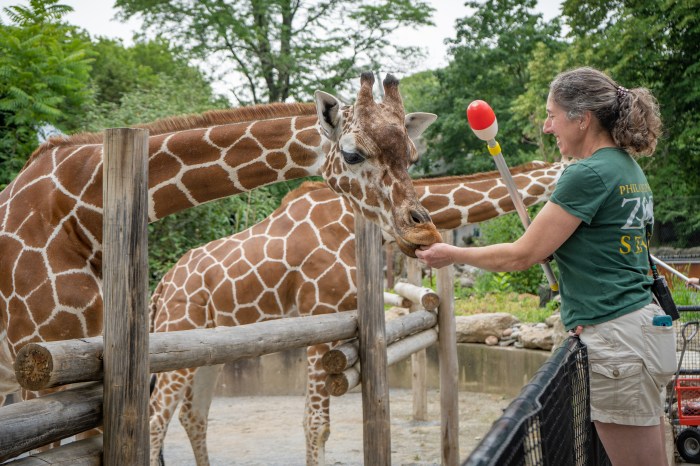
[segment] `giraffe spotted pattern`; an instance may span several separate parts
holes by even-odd
[[[186,253],[158,284],[150,303],[150,316],[156,332],[239,325],[286,317],[316,315],[357,309],[354,216],[350,203],[320,183],[306,183],[286,197],[281,206],[266,219],[245,231],[207,244]],[[183,401],[179,418],[191,441],[198,465],[209,465],[206,444],[207,416],[220,368],[196,368],[160,374],[151,401],[151,461],[154,466],[170,420],[179,402]],[[449,229],[495,217],[515,210],[498,172],[493,171],[470,176],[418,180],[414,183],[417,194],[439,228]],[[320,363],[321,356],[336,343],[308,347],[307,399],[304,420],[307,449],[307,464],[323,464],[325,442],[330,434],[329,396],[325,388],[325,374]],[[513,168],[514,180],[527,205],[544,202],[552,192],[563,165],[535,163]]]

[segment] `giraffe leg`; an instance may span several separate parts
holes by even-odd
[[[191,386],[194,375],[194,369],[184,369],[176,371],[158,374],[155,386],[149,402],[150,406],[150,466],[160,466],[160,457],[167,428],[175,410],[180,402],[186,389]]]
[[[3,406],[8,397],[19,392],[21,388],[16,378],[13,365],[13,360],[9,348],[5,332],[3,330],[0,334],[0,407]]]
[[[179,419],[189,438],[194,454],[197,466],[209,466],[209,460],[206,439],[208,420],[208,415],[217,381],[224,365],[216,366],[203,366],[196,369],[193,382],[186,391],[182,406],[180,410]]]
[[[308,365],[306,402],[304,420],[304,426],[306,441],[306,460],[307,466],[323,466],[325,462],[325,444],[330,434],[330,420],[329,411],[330,397],[325,388],[325,380],[326,374],[321,365],[321,359],[324,353],[337,344],[328,343],[307,347],[307,353]]]

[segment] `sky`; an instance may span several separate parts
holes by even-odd
[[[405,45],[415,45],[427,48],[427,56],[423,63],[422,68],[413,71],[438,68],[447,65],[447,48],[444,43],[444,39],[454,37],[454,21],[467,15],[468,11],[463,0],[428,0],[436,10],[433,17],[435,26],[416,29],[401,28],[392,35],[397,41],[401,41]],[[60,3],[72,6],[75,11],[65,16],[66,21],[86,29],[93,36],[99,35],[122,39],[126,45],[130,44],[133,31],[138,29],[140,23],[136,20],[132,20],[127,23],[121,23],[115,19],[114,0],[61,0]],[[542,13],[545,19],[549,19],[557,15],[560,11],[562,0],[538,0],[537,10]],[[20,4],[27,5],[28,0],[0,0],[0,10],[7,6]]]

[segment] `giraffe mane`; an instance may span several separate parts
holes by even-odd
[[[194,114],[163,118],[150,123],[134,125],[131,127],[149,130],[149,136],[164,134],[173,132],[219,125],[238,123],[257,120],[298,116],[314,115],[316,111],[315,105],[311,103],[281,103],[280,102],[221,110],[212,110],[199,114]],[[51,137],[34,151],[25,164],[24,169],[43,151],[58,147],[93,144],[102,144],[104,137],[104,132],[85,132],[67,136],[63,135]]]

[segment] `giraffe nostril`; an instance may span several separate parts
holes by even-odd
[[[410,217],[414,224],[430,223],[431,221],[430,217],[426,211],[411,209],[410,212]]]

